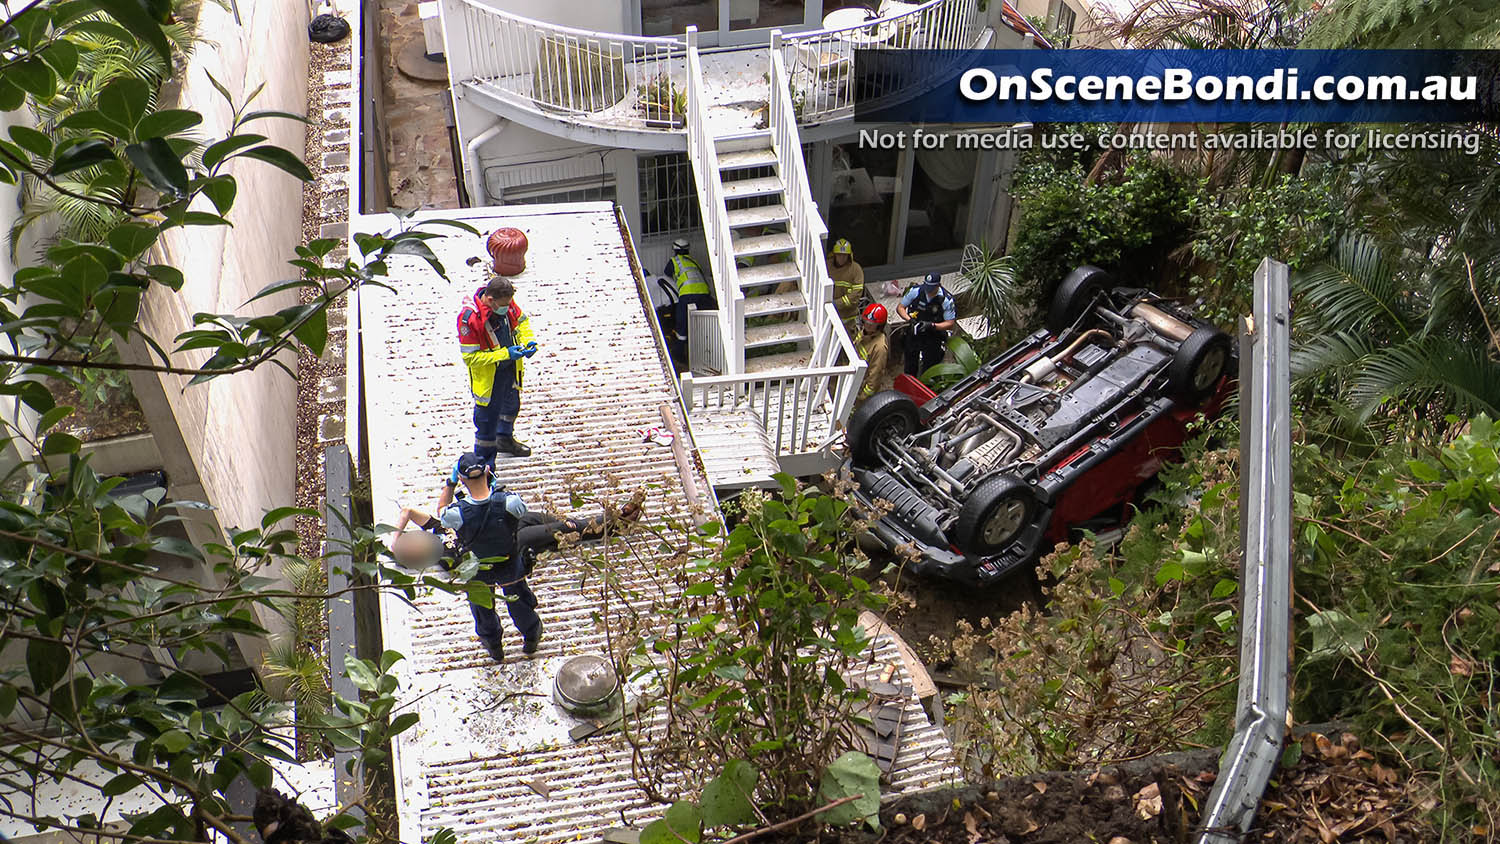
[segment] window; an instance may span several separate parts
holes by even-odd
[[[640,157],[638,169],[642,236],[667,235],[697,229],[702,225],[695,184],[686,153],[668,153]]]
[[[1054,16],[1053,33],[1059,37],[1062,47],[1069,47],[1076,24],[1077,12],[1066,3],[1058,0]]]
[[[538,183],[505,188],[500,197],[501,205],[542,204],[597,201],[615,201],[616,195],[613,179],[601,180],[595,177],[591,178]]]

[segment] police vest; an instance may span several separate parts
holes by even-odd
[[[485,581],[504,582],[520,578],[520,570],[511,559],[516,549],[519,520],[509,512],[504,503],[506,492],[502,488],[493,490],[489,497],[481,501],[462,499],[457,502],[463,522],[455,533],[461,550],[472,552],[481,561],[493,558],[504,558],[505,562],[493,562],[488,572],[481,571],[479,579]]]
[[[919,292],[918,296],[909,309],[914,320],[929,322],[941,322],[946,320],[946,303],[950,295],[941,290],[936,296],[929,297]]]
[[[679,297],[689,295],[699,294],[706,295],[711,292],[702,270],[696,262],[685,256],[678,255],[672,258],[672,267]]]

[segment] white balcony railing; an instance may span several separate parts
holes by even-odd
[[[849,116],[857,96],[862,102],[893,96],[900,89],[914,88],[931,75],[917,64],[902,64],[899,72],[877,71],[858,77],[855,72],[855,49],[886,50],[950,50],[973,48],[982,28],[975,0],[932,0],[918,5],[887,1],[881,6],[881,15],[866,22],[845,27],[787,35],[781,40],[780,48],[789,71],[789,90],[800,122],[805,124]]]
[[[708,254],[719,307],[717,312],[725,351],[722,372],[729,375],[744,371],[744,330],[745,296],[740,287],[728,219],[724,212],[725,204],[715,136],[707,124],[708,111],[703,92],[701,60],[696,44],[697,32],[690,27],[687,34],[687,131],[690,162],[698,193]]]
[[[682,37],[641,37],[580,30],[525,18],[470,0],[441,0],[440,9],[451,82],[482,83],[488,93],[527,110],[553,115],[571,122],[604,127],[680,131],[683,127],[686,39]]]
[[[513,106],[575,125],[609,129],[677,133],[685,131],[684,99],[687,87],[686,36],[644,37],[583,30],[547,23],[506,12],[475,0],[440,0],[440,11],[451,84],[470,84]],[[786,35],[780,43],[797,120],[805,124],[850,116],[857,92],[863,101],[890,94],[892,88],[910,87],[909,79],[882,78],[878,72],[857,80],[854,74],[854,51],[860,48],[894,50],[973,48],[984,28],[975,0],[936,0],[915,4],[885,0],[880,17],[861,24]],[[736,74],[732,73],[721,84],[739,85]],[[742,49],[764,50],[764,45]]]
[[[827,228],[812,197],[811,188],[804,163],[795,109],[787,82],[789,78],[780,48],[781,35],[773,31],[770,54],[768,110],[767,122],[778,166],[785,188],[783,195],[789,218],[788,231],[794,241],[800,270],[799,286],[806,300],[809,325],[816,335],[821,325],[825,305],[833,300],[833,284],[828,276],[823,259]]]

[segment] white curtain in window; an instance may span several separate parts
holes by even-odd
[[[951,191],[959,190],[973,183],[979,154],[979,150],[935,150],[919,149],[917,153],[917,162],[926,176],[941,189]]]

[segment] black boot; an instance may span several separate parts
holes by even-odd
[[[542,627],[539,622],[535,636],[529,639],[523,640],[523,654],[530,656],[535,654],[539,647],[540,641],[542,637]]]
[[[482,644],[489,655],[498,663],[504,663],[504,654],[502,642],[498,639],[493,641],[482,641]]]
[[[499,448],[500,452],[519,457],[531,456],[532,450],[522,442],[512,437],[500,439]]]

